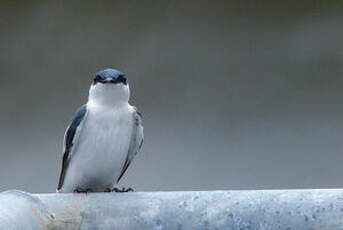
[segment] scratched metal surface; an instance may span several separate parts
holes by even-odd
[[[343,189],[322,189],[320,190],[268,190],[246,191],[213,191],[191,192],[138,192],[121,194],[115,193],[101,194],[97,193],[89,194],[30,194],[17,191],[13,191],[0,194],[0,228],[5,229],[10,225],[14,229],[29,229],[29,225],[34,229],[151,229],[159,230],[166,229],[170,230],[193,229],[230,229],[234,230],[249,229],[343,229]],[[19,217],[21,221],[17,221]]]

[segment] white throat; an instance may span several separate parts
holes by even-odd
[[[130,93],[128,85],[118,84],[104,84],[98,83],[94,85],[91,85],[89,92],[88,103],[89,104],[100,106],[104,106],[115,107],[128,104]]]

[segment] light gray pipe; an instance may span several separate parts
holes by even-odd
[[[19,191],[11,191],[0,193],[0,229],[36,229],[117,229],[124,229],[128,230],[137,229],[173,230],[220,229],[240,230],[245,229],[263,230],[272,229],[321,229],[330,230],[343,229],[343,189],[324,189],[320,190],[266,190],[244,191],[213,191],[191,192],[149,192],[115,193],[65,194],[31,194]]]

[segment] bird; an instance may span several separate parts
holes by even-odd
[[[109,68],[99,71],[95,76],[89,90],[88,101],[76,111],[64,134],[62,166],[57,189],[57,193],[69,193],[108,192],[114,191],[119,192],[134,191],[130,188],[121,190],[114,187],[120,180],[134,158],[141,148],[144,138],[142,116],[136,107],[129,104],[130,91],[127,76],[118,70]]]

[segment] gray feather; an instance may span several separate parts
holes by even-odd
[[[133,125],[133,129],[131,137],[130,144],[126,159],[123,167],[121,171],[120,175],[117,180],[117,184],[119,182],[122,177],[132,161],[139,151],[143,143],[144,136],[143,133],[143,127],[142,116],[140,112],[135,108],[134,107],[135,110],[133,114],[133,118],[134,120]]]
[[[76,137],[77,132],[80,132],[80,129],[81,123],[84,119],[86,115],[87,111],[87,107],[88,106],[84,105],[78,109],[75,114],[72,120],[65,133],[64,140],[64,151],[62,165],[61,173],[60,175],[58,187],[57,189],[59,190],[61,189],[63,185],[66,172],[67,169],[70,161],[72,150],[72,148],[76,142],[77,142]]]

